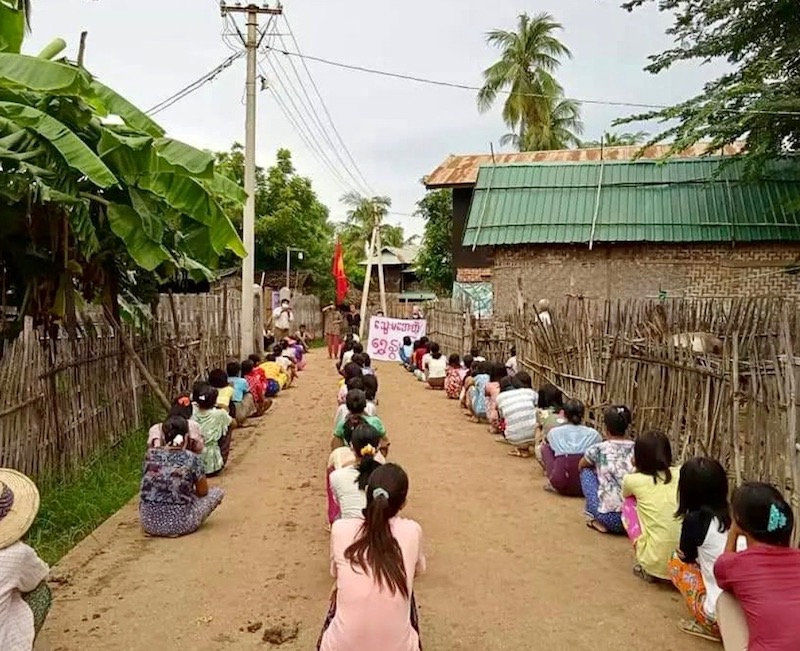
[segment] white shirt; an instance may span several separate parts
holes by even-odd
[[[294,319],[293,313],[290,311],[284,311],[284,309],[280,306],[273,310],[273,321],[275,329],[288,330]]]
[[[715,517],[711,521],[704,541],[698,548],[698,555],[697,559],[706,589],[706,598],[704,604],[705,613],[716,618],[716,606],[718,599],[722,592],[717,583],[714,573],[714,563],[725,550],[728,536],[727,532],[719,532],[720,521]]]
[[[350,465],[334,471],[330,476],[330,486],[335,500],[340,508],[342,518],[363,518],[363,510],[366,506],[366,493],[359,489],[357,481],[359,472],[357,467]]]
[[[446,377],[447,360],[444,355],[440,355],[439,359],[435,359],[429,354],[423,358],[423,366],[427,373],[428,379],[437,379]]]
[[[341,368],[344,369],[344,367],[352,361],[352,358],[354,354],[352,350],[348,350],[350,351],[347,351],[343,354],[342,359]]]
[[[510,375],[516,375],[518,372],[518,364],[516,356],[511,356],[506,363],[506,367]]]
[[[4,651],[28,651],[32,649],[35,636],[33,614],[29,607],[22,599],[22,593],[32,592],[49,575],[49,567],[38,556],[32,548],[21,542],[17,542],[0,551],[0,648]]]

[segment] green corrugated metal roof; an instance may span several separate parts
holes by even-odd
[[[742,163],[734,162],[720,168],[721,158],[704,158],[667,161],[629,161],[481,166],[463,238],[463,246],[542,243],[643,242],[800,241],[800,159],[774,162],[760,180],[744,179]],[[596,208],[597,212],[593,236],[592,226]]]

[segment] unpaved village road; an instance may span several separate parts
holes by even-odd
[[[327,606],[330,587],[324,475],[335,403],[335,372],[322,351],[314,351],[297,387],[287,392],[259,424],[238,433],[228,470],[214,482],[227,490],[224,503],[197,534],[175,540],[146,538],[139,529],[135,501],[118,512],[55,567],[56,601],[35,651],[164,651],[313,650]],[[381,364],[380,414],[392,439],[391,460],[406,467],[412,482],[406,514],[423,524],[429,571],[416,586],[424,651],[529,651],[533,650],[612,651],[711,651],[715,645],[687,637],[676,629],[676,620],[686,615],[676,591],[644,584],[633,576],[627,540],[596,535],[584,526],[581,502],[544,493],[542,475],[532,461],[507,457],[507,448],[494,442],[483,426],[468,424],[455,404],[417,382],[395,365]],[[297,637],[277,646],[263,638],[291,638],[296,627]]]

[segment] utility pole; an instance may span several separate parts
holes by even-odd
[[[243,241],[246,251],[242,269],[242,297],[240,357],[248,355],[256,344],[253,330],[254,322],[254,257],[255,239],[254,235],[256,178],[255,171],[256,127],[256,77],[259,15],[282,15],[282,7],[271,8],[266,5],[260,6],[254,4],[229,6],[222,2],[220,6],[223,17],[229,14],[241,13],[246,15],[246,39],[245,44],[247,52],[245,148],[245,177],[244,188],[247,195],[243,218]],[[258,345],[256,349],[260,350],[263,346]]]

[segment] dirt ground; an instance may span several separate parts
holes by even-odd
[[[55,567],[56,601],[35,651],[155,651],[185,649],[220,651],[268,649],[287,637],[279,649],[313,650],[326,609],[330,587],[324,475],[335,403],[335,373],[322,351],[314,351],[297,387],[285,393],[259,425],[238,432],[228,470],[215,482],[227,491],[223,504],[198,533],[178,540],[145,538],[139,530],[135,501],[122,509]],[[508,457],[506,447],[495,443],[483,426],[468,424],[454,403],[416,382],[396,365],[380,365],[380,414],[393,441],[391,459],[408,470],[412,485],[406,514],[423,524],[429,571],[415,587],[421,614],[422,639],[426,651],[527,651],[531,649],[702,651],[715,646],[680,634],[675,622],[686,613],[673,590],[644,584],[631,574],[632,557],[625,539],[600,536],[584,527],[581,501],[546,494],[536,462]]]

